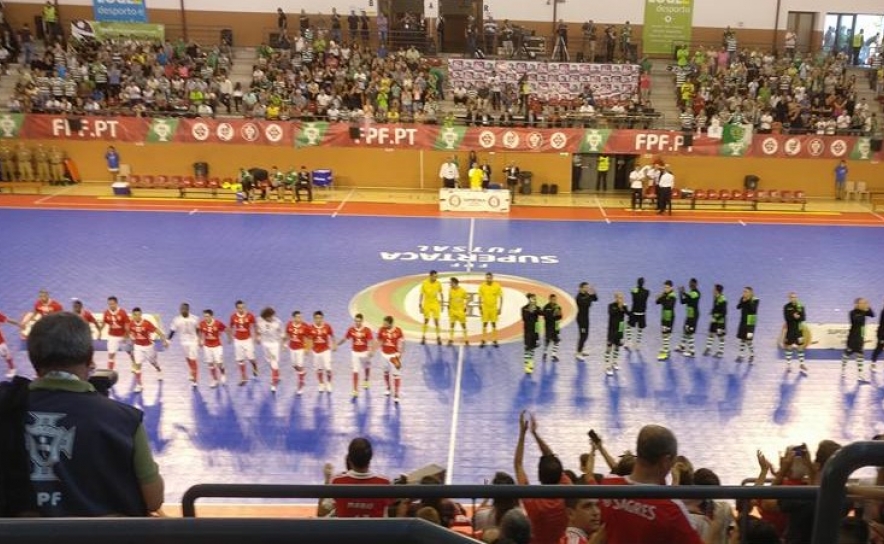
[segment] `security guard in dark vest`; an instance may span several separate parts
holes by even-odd
[[[4,476],[29,474],[29,492],[18,495],[15,504],[7,504],[5,515],[35,515],[50,517],[144,516],[159,509],[163,504],[164,484],[151,454],[141,411],[98,393],[88,380],[92,366],[93,346],[90,327],[78,314],[59,312],[44,317],[32,327],[28,340],[28,352],[38,377],[31,383],[21,377],[0,387],[0,422],[4,429],[4,455]],[[16,440],[10,440],[9,417],[25,424],[18,427]]]

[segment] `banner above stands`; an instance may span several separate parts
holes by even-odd
[[[694,135],[690,146],[686,145],[684,133],[674,131],[652,130],[572,129],[547,129],[418,125],[363,125],[357,128],[344,123],[271,121],[239,119],[100,117],[73,117],[46,115],[2,114],[0,118],[0,139],[23,139],[126,142],[154,144],[193,143],[312,147],[317,146],[332,147],[451,151],[626,154],[775,158],[804,158],[866,160],[878,159],[868,137],[803,135],[757,135],[737,139],[738,131],[725,130],[722,139],[711,138],[707,135]]]

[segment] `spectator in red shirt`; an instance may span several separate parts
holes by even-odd
[[[387,478],[370,472],[370,465],[373,454],[371,443],[367,438],[356,438],[351,441],[348,449],[347,460],[348,471],[335,477],[331,481],[331,485],[388,485],[392,482]],[[385,517],[387,509],[390,503],[390,499],[335,499],[336,517]]]
[[[602,512],[607,534],[607,544],[669,544],[673,543],[688,544],[710,544],[720,531],[720,520],[713,521],[703,538],[693,529],[689,521],[688,512],[681,501],[666,499],[604,499],[602,503]],[[677,441],[673,433],[664,426],[648,425],[641,429],[638,437],[635,465],[630,477],[611,476],[602,481],[603,485],[665,485],[666,479],[673,467],[678,454]]]
[[[530,431],[542,452],[538,464],[538,474],[541,485],[568,485],[572,483],[564,473],[562,463],[537,432],[537,422],[533,415],[528,418],[526,412],[522,411],[519,422],[520,431],[514,459],[514,465],[517,484],[526,486],[530,483],[523,466],[525,436]],[[531,523],[532,531],[531,544],[557,544],[564,534],[568,523],[568,519],[564,499],[523,499],[522,503]]]

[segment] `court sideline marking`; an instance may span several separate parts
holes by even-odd
[[[870,212],[873,216],[879,219],[883,222],[884,222],[884,216],[881,215],[874,211],[874,209],[871,209]]]
[[[606,211],[600,201],[598,197],[595,197],[595,202],[607,224],[611,224],[611,221],[608,216]]]
[[[39,199],[35,201],[35,204],[41,204],[48,201],[56,196],[66,193],[74,189],[77,186],[74,184],[72,184],[51,194]]]
[[[334,218],[338,216],[338,215],[355,192],[355,188],[352,188],[341,202],[334,212],[331,217]]]
[[[452,483],[455,459],[455,452],[459,419],[460,405],[463,373],[465,349],[465,346],[461,345],[458,351],[452,414],[450,431],[445,483],[449,485]],[[475,218],[471,218],[468,239],[467,255],[471,257],[473,253],[475,229]],[[467,272],[471,272],[473,262],[469,259],[466,266]]]

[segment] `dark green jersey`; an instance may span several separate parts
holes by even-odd
[[[699,291],[693,288],[692,290],[686,291],[680,293],[680,303],[686,306],[686,319],[696,319],[699,314],[699,304],[701,295]]]
[[[661,314],[661,320],[665,322],[670,322],[674,320],[675,312],[675,308],[677,300],[677,295],[673,290],[667,293],[665,292],[658,296],[656,300],[656,304],[661,305],[662,309]]]
[[[727,302],[726,298],[722,293],[715,296],[711,314],[713,323],[723,324],[726,322],[727,310]]]
[[[759,301],[760,300],[754,297],[748,300],[746,300],[741,298],[737,306],[737,309],[741,310],[741,325],[753,327],[757,324],[757,316]]]

